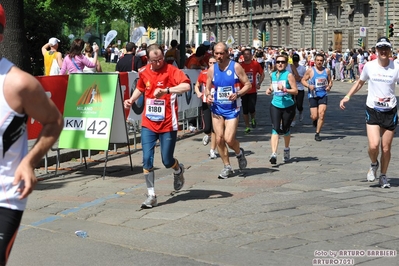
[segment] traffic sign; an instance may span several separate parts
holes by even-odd
[[[360,27],[359,32],[359,36],[362,37],[366,37],[367,35],[367,28],[365,27]]]

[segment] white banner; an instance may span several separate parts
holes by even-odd
[[[107,48],[108,46],[117,35],[117,31],[113,30],[110,30],[107,34],[105,38],[105,40],[104,47]]]

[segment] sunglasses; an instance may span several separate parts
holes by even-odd
[[[285,61],[276,61],[276,64],[285,64],[287,62]]]
[[[209,64],[215,64],[217,62],[209,62]]]

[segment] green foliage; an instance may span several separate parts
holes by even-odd
[[[155,0],[151,1],[145,0],[132,0],[129,4],[127,10],[134,16],[136,21],[141,21],[147,26],[154,28],[172,27],[178,24],[181,14],[184,14],[185,10],[185,5],[181,6],[181,1],[174,0]],[[181,0],[184,2],[187,0]]]
[[[145,27],[160,28],[177,26],[181,14],[185,12],[185,5],[181,6],[188,0],[87,0],[82,3],[69,0],[24,0],[25,27],[29,54],[34,66],[34,74],[39,75],[43,73],[43,57],[41,53],[41,47],[52,37],[56,37],[61,40],[59,51],[65,54],[69,49],[71,40],[67,37],[72,34],[76,38],[82,38],[91,42],[95,41],[99,44],[102,44],[102,36],[112,29],[116,30],[118,34],[114,42],[118,40],[124,43],[128,40],[130,20],[133,16],[137,26],[141,22]]]

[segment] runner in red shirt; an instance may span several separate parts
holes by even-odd
[[[243,68],[248,77],[250,83],[251,83],[252,87],[246,94],[242,96],[242,103],[244,120],[246,128],[245,131],[246,134],[250,133],[251,129],[250,126],[249,113],[251,117],[251,127],[256,129],[255,108],[257,100],[257,92],[260,88],[260,86],[263,81],[265,76],[263,69],[260,64],[256,61],[252,60],[252,54],[250,48],[246,48],[243,52],[244,61],[240,64]]]
[[[180,190],[184,184],[184,166],[177,161],[173,155],[177,138],[178,122],[178,117],[177,94],[182,94],[190,89],[190,80],[183,72],[176,67],[165,62],[163,53],[157,44],[152,44],[147,48],[148,60],[149,64],[143,67],[139,71],[139,78],[136,89],[130,99],[124,101],[125,108],[130,108],[133,103],[143,94],[145,94],[145,107],[142,116],[142,129],[141,134],[143,154],[143,170],[146,181],[148,193],[148,197],[142,204],[141,208],[151,208],[157,205],[157,198],[155,194],[154,185],[155,177],[153,169],[153,163],[154,151],[158,138],[160,142],[162,161],[165,167],[174,169],[174,190]]]
[[[209,155],[209,159],[214,159],[218,157],[215,152],[216,146],[216,139],[215,134],[212,127],[212,116],[211,112],[210,107],[206,101],[205,86],[206,86],[207,76],[208,69],[201,71],[198,77],[197,81],[195,85],[195,91],[198,97],[198,98],[202,98],[202,113],[205,137],[204,135],[203,140],[203,145],[206,146],[211,141],[211,147]],[[215,57],[212,56],[209,60],[209,64],[212,65],[217,62],[216,61]],[[200,89],[202,85],[202,91]]]

